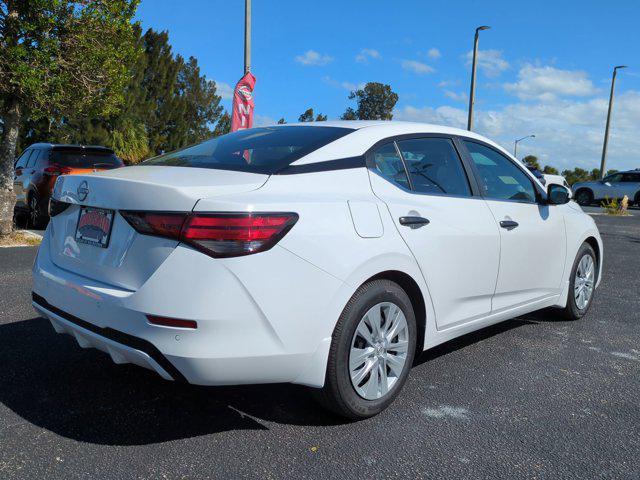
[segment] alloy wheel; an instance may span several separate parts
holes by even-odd
[[[595,269],[595,263],[593,257],[586,253],[579,261],[575,276],[574,285],[574,295],[576,306],[581,310],[585,309],[589,303],[594,289]]]
[[[386,395],[394,386],[406,367],[409,339],[409,331],[406,318],[402,310],[392,302],[382,302],[375,305],[367,311],[360,321],[352,338],[349,360],[349,371],[352,384],[359,396],[368,400],[376,400]]]

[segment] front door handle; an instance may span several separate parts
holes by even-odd
[[[500,221],[500,226],[505,229],[507,230],[511,230],[516,228],[520,225],[516,222],[511,220],[502,220],[504,221]]]
[[[399,218],[399,222],[401,225],[410,227],[411,228],[419,228],[430,223],[428,219],[422,217],[416,216],[404,216]]]

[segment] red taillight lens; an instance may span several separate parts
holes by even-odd
[[[231,257],[252,254],[270,249],[291,229],[298,219],[298,215],[294,213],[198,213],[142,212],[120,211],[124,218],[140,233],[170,238],[185,242],[213,257]]]
[[[268,250],[282,238],[297,221],[298,215],[294,213],[234,213],[232,214],[193,214],[188,217],[182,229],[182,240],[215,257],[228,257],[245,255]]]
[[[68,167],[60,165],[56,163],[53,163],[53,164],[45,168],[44,167],[44,172],[53,175],[61,175],[68,174],[72,172],[72,169]]]

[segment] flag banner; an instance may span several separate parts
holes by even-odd
[[[254,76],[248,71],[238,82],[234,90],[232,113],[232,117],[231,132],[243,129],[251,128],[253,123],[254,105],[253,92],[256,80]]]

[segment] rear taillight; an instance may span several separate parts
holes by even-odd
[[[51,175],[61,175],[68,174],[72,172],[72,169],[68,167],[55,163],[54,163],[49,166],[45,168],[44,167],[44,172]]]
[[[291,229],[298,219],[298,215],[294,213],[202,213],[140,212],[124,211],[120,214],[140,233],[175,239],[184,242],[213,257],[234,257],[266,251],[272,247]]]
[[[71,204],[69,203],[59,201],[51,198],[49,202],[49,206],[48,211],[50,217],[53,217],[65,211]]]

